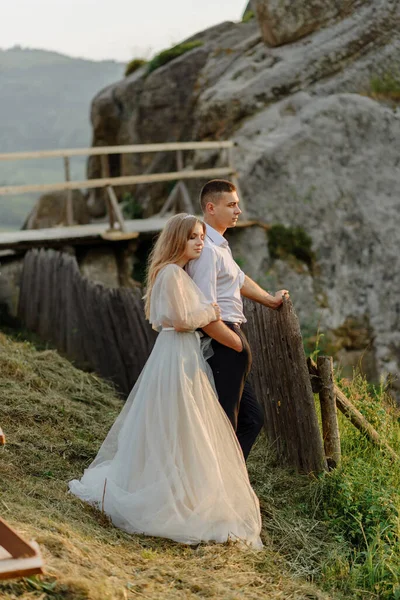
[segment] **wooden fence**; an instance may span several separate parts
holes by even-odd
[[[19,194],[34,192],[67,191],[66,212],[66,225],[73,226],[73,218],[72,191],[76,189],[91,189],[102,188],[106,191],[105,200],[111,229],[115,228],[124,231],[124,220],[113,187],[120,186],[166,182],[177,182],[166,201],[160,214],[163,216],[177,205],[180,194],[185,211],[190,213],[196,212],[184,182],[193,179],[209,179],[230,176],[239,190],[239,184],[233,162],[233,153],[234,143],[230,140],[224,141],[180,142],[153,144],[128,145],[56,150],[22,152],[12,153],[0,153],[0,161],[7,161],[55,158],[62,158],[64,165],[64,182],[22,185],[0,186],[0,195]],[[139,175],[111,176],[109,155],[152,153],[176,152],[176,171],[165,173],[155,173],[147,172]],[[203,150],[213,150],[226,154],[226,165],[214,168],[202,169],[194,169],[184,165],[183,151],[201,151]],[[100,156],[101,178],[70,181],[70,159],[79,156]],[[244,214],[244,202],[241,207]]]
[[[19,315],[26,326],[51,342],[79,366],[88,366],[112,381],[125,395],[129,392],[150,354],[156,335],[145,320],[140,291],[127,288],[108,288],[91,282],[81,276],[77,263],[73,257],[51,250],[30,250],[25,257],[20,296]],[[245,311],[248,319],[247,332],[254,356],[252,377],[257,397],[264,408],[266,432],[280,460],[302,472],[319,472],[326,468],[326,464],[300,331],[299,323],[289,299],[279,311],[273,311],[246,300]]]
[[[19,309],[19,316],[28,329],[36,332],[81,367],[90,367],[104,377],[112,380],[119,390],[125,394],[129,392],[141,371],[153,346],[156,334],[145,320],[140,289],[122,288],[108,288],[85,279],[81,274],[75,258],[52,250],[34,250],[28,251],[25,256],[21,282]]]

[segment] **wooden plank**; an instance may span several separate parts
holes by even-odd
[[[45,245],[55,245],[69,241],[77,243],[86,243],[100,238],[110,239],[108,227],[108,223],[103,223],[68,227],[60,227],[32,230],[22,230],[0,234],[0,248],[26,248]],[[125,221],[126,235],[134,238],[141,233],[158,233],[165,225],[168,219],[156,217],[154,218]],[[122,232],[118,232],[116,239],[120,239]]]
[[[187,213],[192,214],[194,213],[194,209],[192,201],[188,190],[184,182],[181,181],[177,183],[180,187],[181,195],[183,201],[184,209]]]
[[[16,194],[20,194],[32,192],[41,192],[58,191],[78,189],[87,189],[100,188],[108,186],[137,185],[135,184],[164,182],[178,180],[216,178],[231,174],[232,170],[229,166],[223,168],[219,168],[195,170],[186,170],[177,172],[163,173],[157,173],[145,175],[127,176],[114,177],[48,184],[41,184],[4,186],[0,187],[0,195]]]
[[[114,228],[115,217],[110,200],[110,198],[105,187],[103,191],[103,196],[106,207],[107,214],[109,219],[110,229]],[[101,155],[100,158],[101,170],[101,174],[102,178],[110,178],[110,172],[109,157],[106,155]]]
[[[44,563],[40,553],[38,545],[32,542],[32,547],[37,550],[37,554],[33,557],[21,558],[17,559],[13,558],[0,560],[0,580],[3,580],[15,578],[25,577],[36,574],[43,574],[43,569]]]
[[[317,361],[317,366],[321,379],[322,386],[319,392],[324,448],[328,466],[330,470],[339,466],[341,458],[341,451],[340,436],[334,387],[333,358],[329,356],[318,356]]]
[[[135,239],[139,237],[139,232],[123,232],[119,230],[114,229],[112,230],[108,230],[100,234],[100,237],[105,240],[112,241],[119,241],[130,240]]]
[[[162,218],[164,215],[168,213],[168,211],[174,208],[176,204],[176,201],[180,191],[179,182],[173,187],[173,188],[168,197],[159,214]]]
[[[230,140],[225,141],[186,142],[180,142],[153,144],[130,145],[108,146],[86,148],[55,150],[37,151],[6,153],[0,153],[0,160],[22,160],[48,158],[82,156],[89,156],[109,154],[142,153],[164,152],[180,150],[201,150],[230,148],[234,146],[234,142]]]
[[[17,558],[25,556],[30,557],[35,555],[35,551],[29,543],[22,539],[18,533],[7,523],[0,517],[0,537],[1,545],[12,557]]]
[[[67,190],[66,209],[66,222],[67,226],[73,226],[73,199],[72,194],[73,190]],[[65,181],[68,182],[70,181],[70,166],[69,157],[63,156],[64,163]]]
[[[107,189],[112,212],[113,211],[115,217],[119,224],[121,232],[126,232],[123,214],[119,206],[118,201],[112,186],[108,186]]]
[[[156,233],[162,230],[168,219],[160,215],[146,219],[126,220],[125,223],[126,233],[116,230],[109,232],[107,223],[83,225],[78,225],[70,227],[62,227],[46,228],[35,230],[22,230],[0,233],[0,249],[5,248],[23,249],[36,247],[45,245],[50,246],[57,246],[58,244],[70,242],[77,244],[85,244],[97,239],[113,240],[118,241],[124,239],[133,239],[137,237],[142,233]],[[268,229],[268,225],[264,223],[256,221],[241,221],[239,220],[235,228],[243,228],[256,225]]]

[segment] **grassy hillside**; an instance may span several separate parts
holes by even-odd
[[[92,459],[121,406],[121,401],[107,384],[94,375],[77,370],[53,350],[37,350],[28,342],[17,342],[0,333],[0,422],[9,442],[0,452],[0,514],[29,538],[33,537],[40,543],[46,562],[46,576],[0,583],[0,598],[102,600],[131,598],[194,599],[198,598],[257,599],[399,598],[399,552],[397,548],[400,469],[342,422],[343,464],[340,470],[316,480],[298,476],[278,467],[264,439],[260,438],[249,463],[250,475],[261,501],[265,550],[244,552],[232,545],[202,545],[192,548],[163,540],[141,536],[131,536],[114,528],[102,514],[67,494],[67,480],[79,475]],[[397,414],[387,410],[384,395],[372,397],[361,380],[357,380],[349,392],[378,428],[399,449]]]
[[[73,58],[54,52],[16,47],[8,50],[0,50],[0,73],[1,83],[0,106],[0,127],[1,135],[0,152],[7,152],[75,147],[85,147],[91,144],[91,134],[89,114],[91,100],[98,91],[122,77],[124,65],[113,61],[93,61]],[[0,184],[35,183],[56,181],[63,178],[63,164],[61,160],[54,159],[45,161],[32,161],[0,163]],[[0,198],[0,226],[9,224],[20,226],[33,201],[29,196]],[[84,160],[75,158],[72,162],[72,176],[82,177],[85,166]]]

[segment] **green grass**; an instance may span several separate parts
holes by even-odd
[[[109,385],[93,374],[80,371],[52,350],[0,334],[0,423],[7,437],[7,444],[0,452],[0,514],[25,535],[39,541],[46,563],[46,574],[41,577],[0,583],[0,597],[5,600],[23,599],[60,600],[114,600],[139,597],[177,599],[219,598],[224,599],[337,599],[348,598],[389,600],[400,598],[400,551],[399,547],[400,467],[367,440],[341,415],[342,464],[338,469],[315,478],[301,476],[280,465],[264,437],[260,436],[248,462],[250,477],[260,499],[263,521],[262,535],[265,546],[263,552],[242,552],[233,545],[202,545],[190,548],[165,540],[141,536],[131,536],[113,527],[103,514],[67,494],[67,482],[81,473],[94,457],[100,444],[123,404]],[[391,446],[400,454],[399,411],[391,403],[383,387],[373,388],[359,375],[352,381],[342,380],[340,384],[345,393]]]
[[[374,96],[378,99],[387,99],[395,101],[400,101],[400,73],[387,72],[380,76],[375,76],[371,79],[370,86],[373,97]]]
[[[400,519],[400,462],[394,462],[378,448],[370,443],[341,413],[339,417],[342,449],[342,461],[340,467],[313,480],[307,480],[275,465],[272,457],[265,454],[265,446],[258,444],[256,450],[260,456],[253,456],[250,465],[250,472],[268,517],[265,526],[271,541],[290,566],[291,572],[315,582],[336,597],[389,600],[400,598]],[[383,387],[374,388],[357,373],[352,381],[344,380],[338,382],[344,392],[393,449],[400,455],[400,413]]]
[[[144,59],[138,58],[136,58],[127,63],[124,74],[127,76],[133,73],[146,64],[148,62]]]
[[[199,40],[195,40],[193,41],[179,44],[161,52],[157,55],[148,63],[148,67],[147,71],[149,74],[155,70],[168,63],[178,57],[195,48],[202,46],[203,42]]]
[[[131,193],[125,192],[122,196],[121,208],[125,219],[139,219],[143,218],[143,207],[135,199]]]
[[[316,515],[328,522],[333,534],[341,540],[346,551],[325,569],[326,576],[336,581],[336,587],[345,591],[362,590],[382,599],[400,598],[400,550],[399,546],[400,522],[399,518],[400,502],[400,462],[394,462],[378,448],[373,445],[342,417],[340,422],[343,457],[341,467],[323,479],[321,501]],[[341,386],[346,394],[379,433],[399,455],[400,448],[399,410],[393,403],[383,387],[374,388],[362,376],[356,375],[352,381],[342,381]]]
[[[242,22],[245,23],[249,22],[251,20],[255,17],[254,11],[250,10],[246,11],[242,18]]]

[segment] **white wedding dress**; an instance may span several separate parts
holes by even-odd
[[[69,483],[71,493],[103,510],[116,526],[129,532],[163,537],[187,544],[212,541],[240,540],[253,547],[263,547],[260,538],[261,520],[258,500],[250,484],[244,459],[232,426],[219,403],[208,375],[207,366],[200,349],[199,334],[194,331],[215,319],[214,310],[188,275],[178,265],[170,264],[163,268],[158,275],[152,290],[150,322],[160,332],[152,352],[124,407],[103,443],[95,460],[84,473],[80,481],[74,480]],[[173,326],[189,330],[185,332],[174,331]]]

